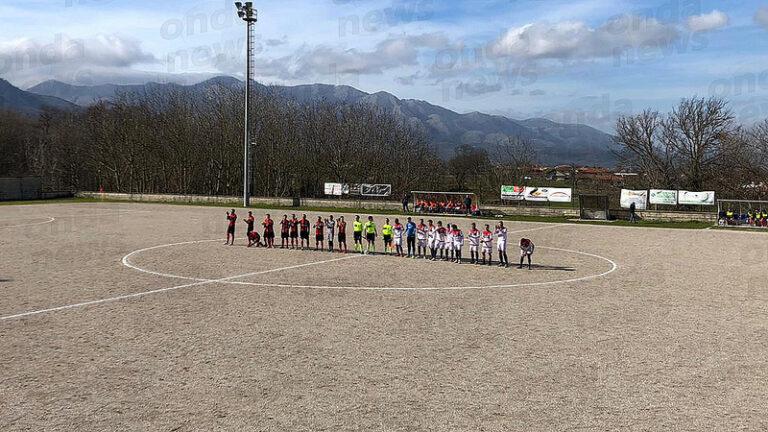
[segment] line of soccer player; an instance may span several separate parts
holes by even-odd
[[[433,261],[449,261],[455,263],[462,263],[462,251],[465,240],[464,232],[456,224],[445,224],[441,221],[427,220],[421,219],[419,224],[414,223],[411,217],[408,217],[403,225],[397,217],[392,225],[387,217],[381,228],[384,254],[402,257],[427,259]],[[305,213],[299,220],[294,213],[290,218],[286,215],[279,221],[281,242],[280,248],[311,250],[310,231],[314,229],[315,250],[324,250],[327,242],[328,251],[335,252],[334,239],[337,239],[338,253],[347,253],[347,223],[343,215],[336,219],[331,215],[325,219],[319,215],[312,224]],[[507,229],[500,220],[491,232],[490,225],[486,224],[483,231],[477,230],[477,224],[473,222],[465,239],[469,242],[470,264],[483,265],[492,265],[494,237],[500,267],[509,267],[507,252]],[[358,214],[352,224],[354,253],[376,254],[376,241],[379,231],[372,215],[368,216],[366,222],[361,222],[361,218]],[[255,219],[251,211],[243,221],[247,224],[248,247],[258,247],[275,248],[275,224],[268,213],[261,225],[263,229],[263,237],[254,229]],[[524,260],[527,256],[528,268],[532,269],[531,258],[534,251],[534,244],[530,239],[522,238],[519,245],[521,252],[519,269],[523,266]],[[236,213],[233,209],[227,213],[228,230],[225,244],[234,245]],[[403,237],[405,237],[406,250],[403,249]]]

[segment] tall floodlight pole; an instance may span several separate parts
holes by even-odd
[[[249,169],[250,161],[249,157],[250,135],[249,121],[250,93],[251,82],[253,78],[253,64],[252,60],[253,54],[253,30],[255,22],[257,22],[257,12],[253,7],[253,2],[235,2],[235,6],[237,10],[238,17],[247,23],[247,35],[246,54],[247,58],[246,65],[245,88],[244,121],[244,178],[243,199],[244,207],[249,207],[250,191],[250,176]]]

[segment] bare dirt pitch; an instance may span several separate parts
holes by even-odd
[[[649,430],[763,430],[768,427],[768,238],[760,233],[626,228],[603,226],[510,223],[510,260],[517,260],[516,239],[530,236],[537,246],[534,271],[441,263],[405,259],[284,250],[247,249],[243,239],[234,247],[223,246],[224,208],[103,203],[0,206],[0,430],[157,430],[372,431]],[[455,219],[466,231],[469,220]],[[285,212],[270,211],[276,221]],[[246,225],[238,220],[238,235]]]

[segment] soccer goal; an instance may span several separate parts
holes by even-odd
[[[607,195],[579,195],[580,219],[587,220],[609,220],[610,216],[609,205],[609,199]]]
[[[413,207],[415,212],[420,213],[454,214],[461,215],[480,215],[480,206],[476,194],[469,192],[448,192],[426,191],[411,191],[411,196],[413,200]]]
[[[768,228],[768,201],[752,200],[718,200],[717,204],[718,208],[717,213],[717,225],[724,227],[735,227]]]

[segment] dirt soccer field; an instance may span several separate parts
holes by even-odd
[[[161,205],[76,203],[0,207],[0,430],[121,431],[171,430],[350,431],[766,430],[768,422],[768,236],[757,233],[510,222],[510,260],[515,263],[519,236],[531,237],[537,246],[533,271],[376,256],[283,250],[247,249],[241,238],[234,247],[223,246],[225,209]],[[243,236],[245,224],[238,220],[238,238]],[[455,218],[466,232],[469,220]],[[285,212],[270,211],[277,221]]]

